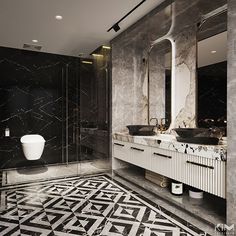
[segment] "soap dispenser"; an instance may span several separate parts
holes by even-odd
[[[9,137],[10,135],[10,130],[7,126],[5,129],[5,137]]]

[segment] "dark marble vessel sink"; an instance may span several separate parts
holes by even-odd
[[[200,128],[176,128],[174,129],[173,129],[177,134],[176,140],[180,142],[193,143],[197,144],[212,145],[216,145],[218,144],[222,134],[221,134],[220,130],[216,129]]]
[[[179,137],[184,138],[189,138],[193,137],[198,136],[204,133],[208,133],[209,129],[205,128],[174,128],[176,129],[172,129],[178,134]]]
[[[128,125],[127,127],[129,131],[130,136],[131,135],[142,136],[151,136],[156,134],[154,130],[156,126],[152,125]]]
[[[176,140],[180,142],[191,143],[195,144],[212,145],[218,145],[219,141],[219,139],[215,137],[191,137],[186,138],[178,137],[177,135]]]

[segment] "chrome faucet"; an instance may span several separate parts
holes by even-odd
[[[154,117],[155,118],[151,118],[149,121],[149,123],[153,120],[157,121],[156,122],[156,127],[159,128],[158,121],[158,119]]]
[[[167,119],[165,118],[161,118],[161,121],[159,129],[161,133],[164,131],[166,131],[166,123]],[[164,121],[164,122],[163,123],[163,121]]]

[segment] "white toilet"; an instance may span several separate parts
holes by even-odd
[[[45,144],[45,140],[41,135],[35,134],[29,134],[31,135],[26,135],[22,136],[20,140],[22,145],[23,152],[27,160],[39,160],[43,152]]]

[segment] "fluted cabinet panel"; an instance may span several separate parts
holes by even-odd
[[[225,174],[226,162],[218,160],[203,157],[180,153],[159,148],[156,148],[145,145],[135,144],[127,142],[119,141],[113,141],[113,157],[132,164],[162,175],[172,179],[176,180],[193,187],[200,189],[204,191],[220,197],[225,198]]]

